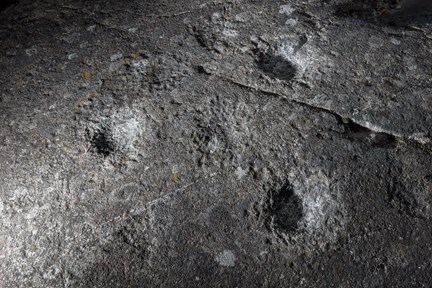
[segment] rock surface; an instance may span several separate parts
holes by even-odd
[[[432,281],[432,153],[432,29],[429,4],[424,1],[423,13],[414,13],[411,5],[378,17],[368,2],[335,0],[279,1],[233,0],[123,1],[22,0],[5,2],[0,11],[0,247],[0,287],[428,287]]]

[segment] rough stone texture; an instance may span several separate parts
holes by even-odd
[[[429,287],[432,282],[432,165],[431,126],[432,98],[432,49],[430,5],[426,0],[421,14],[409,5],[378,17],[369,4],[352,1],[268,1],[240,0],[120,1],[25,0],[4,2],[0,10],[0,287]]]

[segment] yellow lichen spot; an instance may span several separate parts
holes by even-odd
[[[396,135],[395,137],[394,135],[394,140],[398,142],[404,142],[404,138],[401,136]]]
[[[138,52],[133,52],[135,53],[131,53],[131,54],[132,59],[136,59],[135,60],[139,58],[140,57],[140,53]]]
[[[88,93],[87,98],[90,99],[96,97],[97,93],[94,91],[92,91]]]
[[[81,73],[81,77],[86,80],[90,78],[91,74],[91,72],[87,69],[85,70]]]
[[[179,174],[176,172],[169,176],[169,180],[174,182],[178,181],[179,177]]]
[[[16,87],[22,87],[24,83],[25,82],[21,79],[18,79],[16,82]]]
[[[345,124],[349,124],[351,122],[349,118],[342,117],[342,123]]]

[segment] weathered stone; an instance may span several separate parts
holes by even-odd
[[[432,81],[431,3],[402,1],[400,6],[377,6],[369,1],[257,1],[251,0],[205,1],[33,1],[21,0],[0,5],[0,103],[0,287],[417,287],[430,287],[432,225],[432,145],[431,141]]]

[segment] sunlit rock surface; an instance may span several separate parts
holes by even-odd
[[[432,264],[432,143],[432,29],[429,2],[404,3],[381,14],[367,1],[265,1],[243,0],[221,1],[84,1],[5,1],[0,10],[0,287],[430,287]]]

